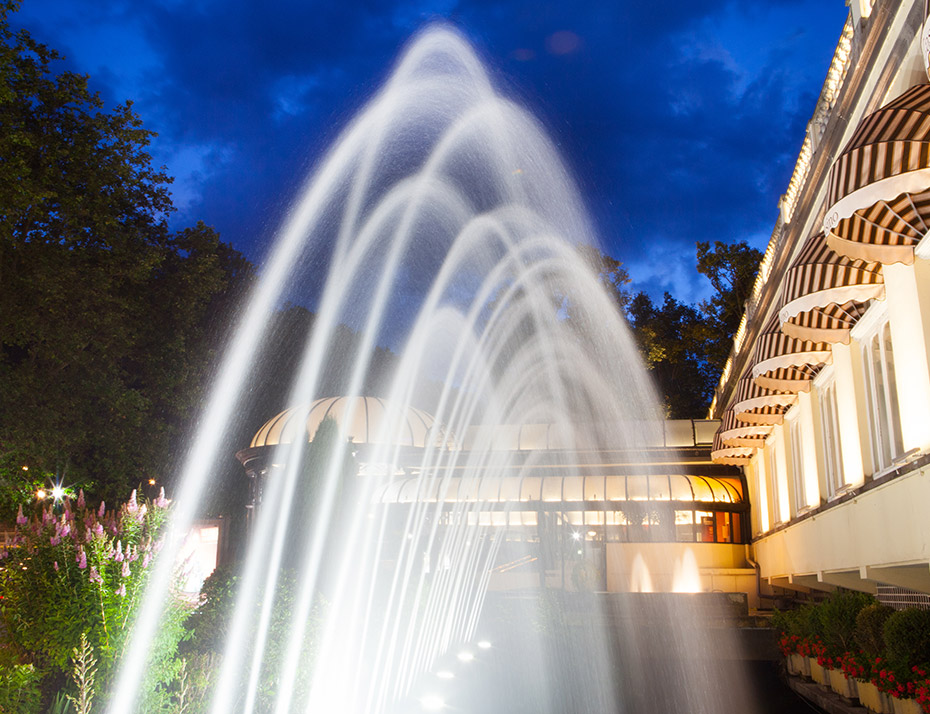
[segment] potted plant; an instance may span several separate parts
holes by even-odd
[[[912,608],[892,613],[884,623],[883,634],[888,664],[884,671],[884,678],[879,671],[880,688],[894,698],[894,714],[921,714],[923,708],[916,698],[917,683],[926,680],[928,667],[926,663],[930,662],[930,611]]]
[[[880,658],[885,649],[883,631],[884,623],[894,611],[891,607],[877,603],[864,607],[857,616],[856,621],[855,640],[863,656],[862,660],[856,659],[855,664],[850,664],[850,672],[855,668],[859,701],[865,707],[878,714],[892,714],[893,704],[890,697],[879,690],[873,682],[882,667]],[[876,668],[876,659],[880,660]],[[862,664],[861,668],[855,666]]]

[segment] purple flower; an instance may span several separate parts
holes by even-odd
[[[69,523],[64,523],[61,529],[61,537],[68,537],[71,533],[71,527]]]
[[[122,548],[121,541],[118,541],[115,553],[114,560],[117,562],[121,562],[124,560],[124,556]]]
[[[77,500],[77,508],[84,509],[86,504],[83,489],[79,489],[79,494]]]
[[[127,511],[130,513],[134,513],[137,511],[138,507],[136,492],[135,488],[131,494],[129,500],[126,505]]]
[[[90,582],[96,582],[102,584],[103,582],[102,578],[99,574],[95,566],[91,565],[89,572],[89,578]]]
[[[20,505],[18,511],[16,519],[16,523],[21,526],[27,524],[28,520],[23,513],[22,505]]]
[[[57,534],[51,536],[50,541],[50,545],[53,546],[57,546],[60,542],[60,536]]]
[[[54,516],[52,514],[50,510],[43,510],[43,516],[42,520],[44,525],[45,525],[54,520]]]
[[[129,577],[130,573],[129,561],[124,561],[121,571],[121,577]]]
[[[147,568],[151,561],[151,558],[150,553],[146,552],[143,557],[142,562],[142,567],[143,569]]]
[[[168,506],[168,501],[165,496],[165,492],[164,487],[160,488],[159,496],[154,500],[154,505],[159,508],[164,508]]]
[[[87,566],[87,559],[85,551],[81,548],[78,552],[76,559],[79,569],[85,569]]]
[[[57,573],[59,570],[59,566],[56,560],[55,562],[54,560],[53,565],[54,569]]]
[[[125,584],[121,584],[119,588],[115,591],[117,595],[122,597],[126,595],[126,591]]]
[[[103,518],[105,513],[105,502],[101,500],[100,505],[98,510],[98,514],[97,514],[99,518]]]
[[[93,530],[94,534],[100,537],[104,536],[104,530],[102,524],[98,523],[96,523]]]
[[[92,533],[90,527],[86,527],[85,530],[85,542],[90,542],[92,538]]]

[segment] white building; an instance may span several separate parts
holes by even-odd
[[[715,462],[742,465],[749,490],[753,552],[764,583],[792,590],[828,590],[838,586],[891,596],[930,592],[930,238],[930,90],[927,68],[929,46],[925,0],[854,0],[788,187],[780,203],[780,213],[710,412],[723,421],[713,452]]]

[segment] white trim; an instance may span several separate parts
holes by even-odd
[[[884,299],[884,283],[872,284],[840,286],[824,289],[801,296],[785,304],[779,311],[779,319],[782,324],[801,313],[817,308],[823,308],[831,304],[841,305],[851,300],[865,302],[870,299]]]
[[[825,383],[834,381],[835,375],[835,371],[831,363],[831,365],[826,366],[814,377],[813,382],[814,387],[819,390],[823,387]]]
[[[815,351],[790,353],[769,358],[753,365],[752,374],[754,378],[782,367],[795,367],[801,365],[812,365],[829,364],[832,360],[832,350],[825,351]]]
[[[888,306],[886,300],[877,300],[871,305],[857,323],[850,331],[850,337],[858,342],[862,342],[874,334],[878,327],[888,319]]]
[[[827,212],[823,220],[823,231],[828,234],[840,221],[849,217],[858,210],[872,206],[882,200],[892,200],[904,193],[916,193],[924,191],[930,186],[930,168],[925,168],[888,177],[869,184],[855,191],[836,202]]]
[[[930,260],[930,232],[928,232],[914,248],[914,255],[924,260]],[[928,25],[930,25],[930,18],[928,18]]]
[[[733,405],[734,414],[738,415],[756,408],[768,406],[782,406],[793,405],[797,400],[797,395],[793,394],[772,394],[744,400]]]

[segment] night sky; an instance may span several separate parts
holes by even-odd
[[[293,195],[324,150],[383,80],[409,37],[430,21],[447,20],[472,40],[503,92],[528,107],[549,130],[581,187],[606,252],[625,262],[639,288],[659,298],[665,290],[690,303],[707,296],[710,284],[694,270],[696,240],[746,241],[763,249],[776,220],[778,197],[785,189],[848,10],[842,0],[618,0],[610,1],[474,0],[316,0],[265,2],[234,0],[27,0],[11,20],[68,57],[62,66],[91,76],[91,86],[110,103],[132,99],[147,128],[159,133],[150,152],[174,176],[175,228],[203,220],[251,259],[260,263]]]

